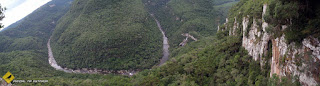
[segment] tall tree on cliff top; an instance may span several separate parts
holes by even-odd
[[[0,20],[1,22],[3,18],[5,17],[3,12],[5,9],[4,7],[3,9],[0,3]],[[0,28],[3,28],[2,22],[1,24],[0,22]]]

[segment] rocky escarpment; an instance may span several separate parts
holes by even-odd
[[[286,39],[284,33],[277,37],[273,36],[274,33],[268,32],[267,29],[269,25],[264,19],[264,16],[269,5],[265,4],[263,6],[263,11],[261,19],[257,19],[252,17],[253,16],[248,15],[242,18],[242,22],[237,22],[237,18],[235,17],[233,22],[226,21],[224,28],[219,27],[218,31],[219,30],[224,31],[228,31],[229,35],[238,35],[242,36],[242,45],[248,52],[252,56],[254,60],[259,61],[262,66],[268,61],[270,61],[271,70],[270,71],[270,75],[276,74],[281,77],[288,76],[286,77],[292,78],[292,76],[297,76],[302,85],[314,86],[319,85],[320,79],[319,81],[320,61],[320,44],[319,40],[311,36],[305,37],[299,47],[295,42],[288,43]],[[290,24],[286,25],[281,25],[281,31],[284,31]],[[268,50],[272,55],[271,59],[267,59]],[[250,17],[253,18],[251,23],[250,21]],[[242,31],[238,34],[237,31]],[[273,29],[275,28],[270,28]]]

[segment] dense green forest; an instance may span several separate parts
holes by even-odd
[[[298,77],[293,76],[289,78],[285,77],[270,76],[270,67],[267,62],[263,67],[259,62],[253,60],[246,50],[241,46],[242,36],[228,36],[228,31],[221,31],[217,32],[217,27],[225,22],[225,18],[229,17],[232,22],[234,17],[242,17],[249,14],[257,15],[255,17],[261,17],[262,9],[262,4],[267,3],[271,4],[266,15],[266,21],[273,21],[272,26],[276,27],[279,22],[288,22],[284,17],[294,17],[293,24],[301,23],[301,27],[307,27],[307,29],[298,29],[293,27],[284,32],[289,35],[286,40],[299,41],[308,34],[319,38],[318,29],[318,6],[315,4],[310,4],[311,8],[307,9],[297,8],[289,14],[284,14],[280,9],[288,9],[305,2],[297,0],[290,1],[282,0],[265,0],[261,1],[253,0],[52,0],[9,28],[0,32],[0,77],[9,71],[16,77],[16,80],[49,80],[49,83],[12,83],[18,85],[42,86],[47,85],[80,86],[96,85],[105,86],[174,86],[178,85],[187,86],[210,86],[214,85],[233,86],[250,86],[254,85],[259,86],[299,86]],[[75,69],[80,68],[95,68],[112,70],[133,69],[146,69],[130,77],[111,74],[106,75],[98,74],[80,74],[66,73],[62,71],[57,71],[48,64],[48,53],[46,44],[50,37],[54,55],[59,65],[66,67]],[[170,60],[160,67],[153,66],[158,63],[162,52],[162,35],[150,14],[154,14],[157,19],[159,20],[169,39],[170,47]],[[180,47],[179,44],[185,37],[181,36],[182,33],[188,33],[199,39],[198,41],[190,41],[186,46]],[[297,38],[295,35],[290,36],[290,34],[299,34]],[[56,7],[48,7],[53,3]],[[295,17],[297,13],[301,17]],[[271,57],[269,53],[267,57]],[[278,31],[271,31],[275,33]]]
[[[59,65],[70,68],[93,68],[113,70],[128,69],[144,69],[149,68],[158,63],[162,52],[161,48],[162,38],[161,32],[158,29],[154,20],[153,19],[144,8],[143,3],[139,0],[124,0],[120,1],[116,0],[75,0],[74,3],[68,12],[59,22],[53,34],[52,40],[52,44],[54,55]]]
[[[48,64],[48,53],[46,44],[57,23],[56,22],[68,11],[71,4],[73,0],[52,0],[24,18],[18,22],[14,26],[10,26],[4,30],[0,32],[0,68],[0,73],[1,77],[9,71],[15,76],[15,80],[48,80],[48,83],[12,83],[15,85],[30,86],[57,85],[82,85],[86,86],[95,84],[96,85],[125,85],[129,83],[130,79],[125,77],[126,76],[106,75],[102,76],[98,74],[77,74],[65,73],[61,71],[57,71]],[[48,6],[53,4],[57,5],[54,7],[50,7]]]
[[[278,82],[281,80],[276,76],[270,78],[268,69],[261,68],[259,62],[253,60],[251,56],[249,56],[246,50],[241,47],[241,37],[216,36],[205,39],[211,39],[210,41],[202,40],[191,44],[186,46],[188,48],[195,46],[193,45],[211,43],[206,46],[199,46],[195,47],[190,51],[184,54],[178,55],[170,60],[167,64],[158,68],[151,70],[146,70],[139,73],[138,75],[134,76],[136,85],[147,86],[157,85],[172,86],[180,85],[185,86],[205,86],[220,85],[235,86],[233,85],[242,86],[249,86],[253,85],[260,86],[277,86],[281,85],[290,86],[298,86],[301,84],[298,82],[293,82],[292,79],[288,79],[284,77],[281,78],[282,82]],[[294,81],[297,78],[293,78]]]
[[[13,28],[8,28],[0,32],[0,59],[1,57],[0,64],[0,76],[4,75],[8,71],[12,72],[17,79],[23,79],[29,77],[29,78],[44,77],[48,77],[52,76],[57,75],[57,73],[53,73],[54,69],[48,64],[46,43],[56,25],[54,22],[58,21],[69,9],[71,0],[67,0],[61,1],[57,0],[53,0],[30,14],[18,23],[14,27],[8,26]],[[55,3],[56,7],[50,7],[48,6]]]
[[[0,73],[2,77],[5,73],[9,71],[13,73],[18,79],[29,77],[44,77],[53,76],[56,74],[49,74],[55,70],[48,65],[47,52],[46,43],[52,32],[56,24],[52,23],[57,21],[64,15],[66,11],[68,11],[71,0],[57,1],[59,0],[53,0],[30,14],[22,20],[14,27],[6,29],[0,32],[0,59],[1,57],[0,64]],[[52,4],[56,4],[56,7],[48,7]]]
[[[184,37],[180,35],[184,33],[189,33],[198,38],[212,35],[216,32],[218,23],[219,24],[224,21],[218,21],[225,18],[227,14],[227,10],[237,1],[229,0],[223,1],[205,0],[201,1],[177,0],[167,1],[169,0],[161,0],[149,1],[145,0],[125,1],[101,1],[97,0],[87,1],[76,0],[74,3],[67,14],[61,19],[54,32],[52,38],[53,53],[59,65],[64,67],[76,69],[77,68],[95,68],[112,70],[131,69],[143,69],[150,68],[159,62],[161,55],[161,41],[162,41],[160,32],[156,26],[154,21],[150,16],[150,14],[154,14],[161,24],[169,38],[170,44],[174,50]]]
[[[143,0],[145,3],[146,8],[148,9],[150,13],[154,13],[156,17],[160,22],[165,31],[167,36],[168,36],[170,45],[172,48],[169,50],[173,50],[177,48],[178,48],[179,43],[185,38],[180,34],[187,33],[188,33],[199,39],[203,38],[201,37],[211,36],[215,34],[217,30],[217,26],[225,21],[224,19],[227,17],[227,13],[231,6],[237,2],[237,0],[169,0]]]
[[[310,36],[316,37],[320,39],[319,19],[320,19],[320,6],[316,3],[320,2],[316,0],[267,0],[257,1],[245,0],[241,0],[238,4],[234,5],[229,14],[230,21],[227,25],[231,25],[234,20],[234,18],[237,18],[237,22],[241,22],[243,17],[248,16],[246,15],[251,15],[249,18],[249,22],[253,22],[253,19],[262,19],[262,13],[263,9],[261,8],[264,4],[268,4],[268,7],[266,13],[264,17],[264,21],[270,23],[269,27],[265,30],[269,33],[272,33],[272,37],[275,38],[279,37],[283,34],[287,35],[285,37],[288,43],[293,42],[297,43],[298,44],[302,42],[303,38]],[[286,30],[282,31],[282,25],[288,25],[286,24],[290,24]],[[242,29],[238,29],[238,34],[240,33],[243,28]],[[260,26],[258,30],[262,30]],[[248,27],[252,26],[251,25],[250,23]],[[247,29],[246,33],[249,30]],[[224,28],[224,26],[221,27]]]
[[[1,60],[2,64],[1,67],[6,68],[6,69],[11,67],[6,67],[2,65],[7,64],[14,61],[13,59],[17,59],[18,58],[23,59],[32,58],[33,56],[38,58],[42,58],[43,62],[47,63],[47,61],[45,57],[38,57],[38,55],[47,55],[47,50],[46,45],[47,41],[56,25],[54,22],[58,21],[65,13],[69,8],[70,2],[73,0],[58,1],[54,0],[54,1],[48,3],[40,8],[36,10],[28,16],[19,22],[20,24],[16,25],[16,27],[11,28],[4,30],[3,29],[0,33],[0,41],[1,47],[0,45],[1,58],[7,58]],[[56,7],[49,7],[50,4],[56,4]],[[18,57],[24,55],[26,54],[25,58]],[[25,53],[25,54],[18,55],[20,54],[18,53]],[[8,70],[1,70],[2,72]],[[17,53],[16,55],[13,53]],[[56,13],[54,14],[51,13]]]

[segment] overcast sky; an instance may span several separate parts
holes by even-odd
[[[14,23],[19,20],[23,18],[34,11],[35,10],[41,6],[45,4],[50,1],[52,0],[0,0],[0,3],[2,7],[6,7],[8,9],[4,12],[5,14],[5,18],[1,21],[0,22],[1,23],[5,26],[3,27],[7,27],[13,23]]]

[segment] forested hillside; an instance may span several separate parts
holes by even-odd
[[[201,40],[192,43],[176,50],[178,53],[165,65],[159,68],[152,70],[146,70],[139,73],[136,77],[136,84],[141,85],[180,85],[205,86],[226,85],[230,86],[239,85],[249,86],[253,85],[260,86],[295,86],[306,85],[313,86],[318,85],[319,81],[319,41],[317,41],[318,35],[318,27],[316,23],[318,18],[317,15],[318,6],[314,4],[318,1],[309,0],[303,1],[296,0],[291,1],[281,0],[264,0],[260,1],[250,0],[241,0],[240,2],[233,6],[227,19],[226,23],[222,25],[218,33],[213,37],[205,37]],[[270,24],[268,28],[268,23]]]
[[[146,70],[141,72],[134,77],[136,82],[134,83],[137,85],[147,86],[154,85],[181,85],[185,86],[189,85],[194,86],[228,85],[232,86],[237,85],[243,86],[241,85],[273,86],[284,85],[293,86],[297,86],[301,84],[298,82],[293,82],[296,78],[289,79],[285,78],[281,78],[282,82],[280,80],[277,76],[270,78],[269,74],[269,70],[260,67],[259,62],[255,61],[249,56],[247,51],[241,46],[241,41],[240,37],[236,37],[234,36],[230,37],[220,36],[214,37],[209,37],[213,39],[211,41],[201,40],[201,42],[207,42],[211,43],[206,47],[202,46],[198,46],[190,51],[186,53],[173,58],[165,65],[159,68],[151,70]],[[188,45],[194,46],[198,44],[204,44],[200,42]]]
[[[22,70],[18,69],[14,69],[17,68],[24,68],[19,66],[25,65],[29,67],[25,67],[27,71],[32,69],[29,69],[30,65],[48,65],[47,62],[47,57],[46,59],[47,54],[46,43],[51,34],[51,33],[55,27],[57,21],[65,14],[69,7],[71,0],[59,1],[55,0],[53,1],[48,3],[36,10],[28,16],[19,22],[15,27],[9,28],[0,32],[0,42],[1,62],[0,69],[2,75],[10,69],[12,69],[13,73],[17,73]],[[27,61],[30,60],[35,60],[33,64],[32,63],[28,64],[26,64],[30,62],[19,62],[22,61]],[[57,5],[55,6],[57,7],[49,7],[51,6],[48,6],[53,4]],[[40,69],[38,70],[42,70],[42,68],[38,68]],[[43,68],[44,69],[49,69],[47,68]],[[56,14],[51,14],[54,13]]]
[[[23,86],[33,86],[37,85],[41,86],[46,85],[86,85],[86,86],[95,84],[98,85],[125,85],[129,83],[130,79],[123,76],[106,75],[102,76],[97,74],[75,74],[65,73],[61,71],[57,71],[48,64],[48,51],[46,44],[52,33],[56,25],[58,20],[68,11],[71,5],[73,0],[52,0],[18,22],[14,26],[10,26],[4,30],[0,32],[0,73],[1,77],[9,71],[13,74],[15,78],[14,80],[48,80],[48,83],[13,83],[14,85]],[[55,5],[54,7],[50,7],[49,5]],[[4,85],[1,82],[0,85]]]
[[[135,0],[131,1],[127,0],[120,1],[116,0],[75,0],[74,3],[68,12],[59,22],[53,34],[51,42],[52,42],[53,53],[59,65],[63,67],[76,69],[77,68],[93,68],[113,70],[128,69],[142,69],[149,68],[158,63],[161,56],[161,49],[162,36],[153,19],[144,8],[143,3],[139,0]]]
[[[12,83],[16,85],[55,85],[88,86],[92,85],[113,86],[175,86],[179,85],[186,86],[273,86],[296,86],[305,85],[316,86],[320,82],[319,71],[320,52],[319,31],[319,6],[316,0],[223,0],[73,0],[52,0],[25,18],[0,33],[0,75],[4,75],[8,70],[18,79],[26,80],[31,79],[49,80],[48,83]],[[142,70],[131,76],[126,76],[111,74],[85,74],[67,73],[56,70],[49,65],[48,60],[48,51],[46,44],[50,38],[54,56],[58,64],[66,68],[78,69],[83,68],[109,70]],[[162,55],[162,35],[152,15],[157,19],[163,28],[166,36],[168,37],[170,45],[170,56],[169,60],[161,66],[156,66],[159,62]],[[187,39],[185,33],[190,35],[198,40],[190,39],[182,46],[178,44]],[[57,6],[50,7],[53,3]]]
[[[274,74],[282,78],[287,78],[292,79],[292,77],[297,77],[299,82],[303,85],[314,86],[319,85],[320,81],[319,74],[320,67],[319,63],[320,59],[319,25],[319,1],[315,0],[266,0],[258,1],[246,0],[242,0],[230,10],[230,14],[226,23],[221,26],[219,33],[226,35],[233,36],[242,36],[242,41],[241,45],[247,50],[249,55],[255,60],[259,62],[263,65],[268,65],[268,67],[264,68],[270,70],[270,76]]]
[[[133,3],[128,1],[101,1],[95,0],[91,1],[83,0],[77,0],[72,3],[71,8],[67,12],[71,0],[67,1],[63,1],[53,0],[25,18],[1,32],[1,55],[2,60],[1,71],[2,76],[8,70],[14,74],[17,79],[48,79],[50,83],[41,83],[46,85],[50,84],[71,85],[83,84],[102,85],[124,85],[134,81],[135,78],[131,78],[111,75],[104,76],[96,75],[63,73],[62,71],[57,71],[50,67],[48,63],[46,44],[53,31],[52,40],[52,46],[54,46],[54,52],[58,62],[65,67],[76,68],[90,68],[115,69],[124,69],[149,68],[157,63],[161,55],[161,34],[157,27],[155,22],[148,13],[152,13],[154,12],[145,9],[151,9],[142,1],[137,0]],[[223,5],[212,5],[208,10],[214,10],[220,7],[227,10],[232,4],[228,3]],[[216,29],[215,25],[210,28],[206,29],[214,32],[203,36],[213,35]],[[195,11],[195,16],[199,16],[203,14],[208,14],[204,11]],[[226,10],[219,10],[221,17],[226,16]],[[154,13],[156,16],[166,14],[165,10],[158,13]],[[207,46],[209,43],[200,41],[200,45]],[[168,34],[180,35],[182,33],[171,33],[175,31],[172,31]],[[73,57],[67,58],[63,58],[64,55]],[[174,27],[174,25],[170,25],[162,24],[166,26]],[[27,85],[31,83],[23,83],[19,85]],[[47,6],[53,4],[57,5],[54,7]],[[169,3],[177,4],[179,2],[167,2]],[[200,7],[194,7],[191,9],[200,9]],[[176,16],[168,15],[169,18]],[[183,51],[190,51],[187,49],[183,49]],[[175,10],[178,8],[170,9],[167,10]],[[205,2],[196,2],[200,4]],[[73,62],[69,62],[71,58]],[[168,3],[163,1],[163,4]],[[205,18],[211,18],[206,16],[205,16]],[[169,33],[171,30],[167,29]],[[203,38],[208,39],[213,40],[210,38]],[[165,7],[164,4],[161,8]],[[186,2],[191,3],[187,1],[183,1]],[[75,52],[80,52],[76,54]]]
[[[50,77],[54,76],[58,74],[48,63],[46,43],[52,32],[55,27],[56,23],[68,10],[70,6],[72,0],[66,0],[62,1],[58,0],[54,0],[49,2],[33,12],[20,21],[14,26],[10,26],[12,27],[7,29],[0,32],[0,45],[1,43],[0,50],[0,74],[1,76],[10,71],[17,79],[34,78],[39,78]],[[53,7],[48,6],[53,4],[57,6]]]
[[[232,0],[143,0],[147,9],[148,9],[150,13],[154,13],[157,19],[161,22],[162,26],[167,34],[168,37],[170,42],[169,42],[172,47],[171,50],[178,48],[179,44],[184,38],[181,34],[186,33],[188,33],[199,39],[203,38],[201,37],[211,36],[215,34],[217,30],[217,25],[218,25],[223,22],[224,22],[224,18],[226,18],[227,13],[230,7],[238,1]]]

